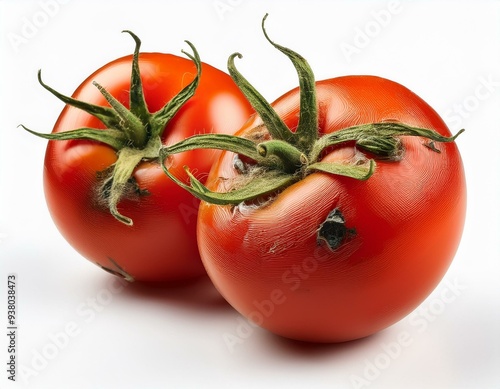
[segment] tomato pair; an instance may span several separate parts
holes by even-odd
[[[374,76],[346,76],[316,82],[307,61],[294,51],[272,42],[262,25],[266,40],[290,59],[299,76],[299,85],[270,105],[235,68],[236,53],[227,61],[230,77],[206,65],[200,66],[196,51],[191,61],[158,54],[143,54],[138,58],[139,43],[134,58],[119,59],[93,74],[73,96],[103,106],[109,104],[114,113],[103,119],[85,108],[47,88],[73,107],[66,107],[56,125],[52,140],[74,127],[108,129],[101,132],[125,141],[116,145],[91,135],[89,140],[65,140],[49,143],[45,165],[45,184],[49,208],[62,233],[84,256],[122,276],[145,280],[179,278],[201,273],[198,250],[205,269],[221,294],[241,314],[277,334],[296,339],[321,342],[336,342],[364,337],[385,328],[408,314],[432,291],[444,275],[458,246],[464,224],[466,196],[464,172],[459,152],[447,125],[427,103],[400,84]],[[133,141],[117,118],[127,117],[123,105],[137,118],[146,135]],[[133,62],[130,101],[121,92],[130,85],[122,73]],[[201,199],[196,222],[186,222],[186,209],[196,213],[194,198]],[[178,90],[183,90],[175,115],[166,114]],[[190,85],[179,84],[186,70],[192,74]],[[118,99],[119,105],[105,94],[99,84]],[[254,108],[256,113],[232,136]],[[154,79],[156,88],[147,88],[147,80]],[[92,87],[89,80],[97,80],[98,88]],[[156,123],[167,116],[167,125]],[[143,95],[137,85],[142,77]],[[213,149],[224,150],[215,155]]]

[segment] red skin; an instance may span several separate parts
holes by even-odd
[[[314,173],[283,191],[271,203],[261,207],[238,207],[210,205],[202,201],[199,212],[198,242],[203,262],[212,281],[229,303],[243,315],[276,334],[295,339],[318,342],[340,342],[364,337],[377,332],[398,321],[417,307],[439,283],[452,261],[460,240],[464,223],[466,204],[466,187],[462,161],[455,143],[436,143],[439,153],[425,146],[429,141],[419,137],[402,137],[405,153],[399,162],[377,161],[375,173],[366,181],[320,173]],[[446,125],[434,110],[415,94],[399,84],[381,78],[369,76],[348,76],[317,82],[320,134],[329,133],[354,125],[393,120],[413,126],[432,129],[447,137],[451,135]],[[337,208],[343,214],[350,237],[334,252],[326,244],[317,242],[317,231],[330,212]],[[213,191],[228,191],[230,179],[238,175],[233,166],[233,152],[224,152],[212,169],[206,186]],[[299,105],[298,88],[279,98],[273,106],[291,130],[297,127]],[[324,160],[351,159],[355,151],[351,144],[329,153]],[[244,125],[237,135],[243,136],[262,122],[256,117]]]
[[[158,163],[140,162],[133,175],[140,189],[147,190],[149,195],[123,200],[117,205],[120,212],[134,220],[132,228],[116,220],[104,206],[97,204],[95,195],[98,184],[96,173],[105,170],[116,161],[116,152],[106,145],[88,141],[74,140],[69,141],[49,141],[46,153],[44,171],[44,185],[47,204],[55,223],[64,237],[81,255],[103,267],[116,271],[113,261],[134,279],[140,281],[169,281],[182,280],[205,274],[199,255],[196,242],[196,220],[198,201],[171,181],[163,172]],[[229,133],[243,124],[254,111],[228,75],[203,63],[200,84],[195,94],[180,110],[167,126],[163,135],[163,144],[172,144],[193,134],[208,132]],[[145,97],[150,112],[156,112],[194,78],[197,69],[191,60],[167,54],[142,53],[139,62]],[[128,107],[132,55],[108,63],[86,79],[73,94],[74,98],[93,104],[107,106],[107,102],[91,81],[96,81]],[[200,175],[208,173],[216,153],[212,150],[199,150],[172,156],[173,171],[181,178],[184,174],[183,165],[195,166]],[[66,106],[62,112],[52,132],[67,131],[82,127],[103,128],[103,124],[93,116],[75,108]]]

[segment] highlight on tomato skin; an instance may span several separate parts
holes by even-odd
[[[254,111],[227,73],[201,62],[194,46],[186,42],[192,53],[184,52],[187,58],[165,53],[140,53],[140,39],[128,30],[136,44],[134,54],[119,58],[104,65],[84,80],[71,97],[62,95],[47,84],[39,73],[39,79],[42,86],[66,104],[53,128],[52,134],[43,134],[27,129],[39,136],[49,139],[46,151],[43,176],[47,205],[55,224],[63,236],[81,255],[110,273],[131,281],[158,282],[180,281],[207,274],[200,260],[196,239],[197,212],[199,201],[178,187],[163,174],[158,162],[158,151],[162,145],[174,143],[196,133],[228,133],[241,126]],[[216,155],[214,150],[202,150],[171,157],[171,168],[181,176],[184,172],[181,166],[188,164],[193,165],[200,175],[207,174]]]
[[[264,29],[265,16],[262,27],[266,40],[291,60],[299,77],[299,86],[269,104],[237,69],[234,62],[242,56],[237,52],[228,58],[228,71],[258,113],[234,135],[198,135],[162,149],[161,160],[190,150],[214,148],[223,150],[204,184],[186,167],[190,182],[179,179],[169,167],[162,163],[163,171],[182,188],[201,199],[197,226],[198,248],[207,273],[223,297],[248,320],[280,336],[310,342],[340,342],[363,338],[384,329],[405,317],[427,297],[443,278],[458,248],[464,224],[466,207],[466,185],[463,165],[455,139],[463,130],[453,135],[436,111],[421,98],[402,85],[384,78],[366,75],[337,77],[316,82],[308,62],[297,53],[272,41]]]

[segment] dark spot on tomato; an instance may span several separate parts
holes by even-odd
[[[114,269],[109,268],[102,265],[96,262],[96,265],[100,267],[100,268],[113,275],[123,279],[129,282],[133,282],[134,278],[129,274],[121,267],[120,267],[116,261],[115,261],[110,257],[108,257],[108,259],[112,265],[113,265]]]
[[[241,158],[239,154],[235,154],[234,158],[233,159],[233,166],[239,174],[246,174],[248,170],[247,165]]]
[[[326,243],[331,251],[335,250],[341,246],[345,242],[347,238],[356,234],[355,229],[350,228],[346,228],[344,216],[338,208],[336,208],[330,212],[324,222],[320,226],[317,232],[317,238],[318,244]]]

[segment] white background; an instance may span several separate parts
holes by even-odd
[[[0,113],[0,262],[0,334],[0,388],[292,388],[500,388],[500,251],[499,247],[500,5],[499,1],[252,1],[248,0],[166,1],[0,1]],[[268,11],[267,30],[274,40],[305,55],[319,79],[348,74],[375,74],[401,82],[422,97],[442,115],[454,133],[464,126],[467,130],[457,141],[464,160],[468,183],[468,214],[462,244],[444,280],[413,314],[373,337],[340,345],[310,345],[284,340],[259,329],[246,330],[238,314],[218,296],[208,279],[185,286],[155,287],[132,285],[123,288],[116,280],[77,254],[59,235],[46,209],[42,187],[42,166],[46,142],[15,128],[20,122],[39,131],[50,131],[63,105],[36,83],[36,70],[43,68],[45,81],[69,95],[85,77],[108,61],[133,52],[132,40],[119,31],[129,28],[141,37],[144,51],[162,51],[181,55],[185,38],[195,43],[204,61],[224,70],[228,55],[237,50],[244,54],[237,67],[271,101],[298,83],[291,63],[265,41],[260,30],[261,17]],[[18,296],[17,383],[7,381],[7,277],[16,272]],[[224,335],[240,333],[242,342],[231,349],[224,341]]]

